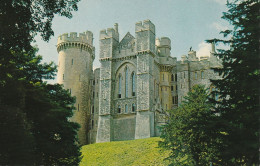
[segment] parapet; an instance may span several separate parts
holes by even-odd
[[[113,38],[117,40],[118,42],[119,38],[118,29],[118,25],[116,22],[114,28],[110,28],[104,29],[100,31],[100,40],[108,38]]]
[[[188,52],[188,60],[191,61],[197,61],[198,59],[196,56],[196,51],[192,51],[194,50]]]
[[[72,32],[68,34],[69,33],[65,33],[61,35],[58,37],[58,41],[57,44],[59,44],[65,42],[77,42],[86,43],[92,46],[93,44],[93,33],[89,31],[85,31],[87,32],[79,33],[79,34],[75,32]]]
[[[159,60],[160,64],[165,65],[175,65],[177,62],[177,58],[175,57],[159,57]]]
[[[182,55],[181,58],[182,63],[183,62],[188,60],[186,55]]]
[[[155,25],[149,20],[144,20],[143,22],[141,21],[136,23],[135,26],[135,32],[144,31],[149,30],[153,32],[155,35]]]
[[[201,56],[200,59],[200,61],[207,60],[210,58],[207,56]]]
[[[162,47],[166,47],[171,49],[171,40],[167,37],[162,37],[160,38],[156,38],[156,44],[157,48]]]

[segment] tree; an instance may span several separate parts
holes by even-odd
[[[201,85],[195,85],[187,95],[181,106],[174,110],[168,112],[169,116],[168,121],[162,129],[162,133],[161,137],[164,140],[158,144],[162,147],[171,150],[171,153],[168,159],[172,160],[172,165],[181,165],[179,166],[188,165],[209,165],[210,162],[216,163],[217,157],[215,149],[221,143],[216,140],[211,138],[218,134],[218,130],[211,122],[215,122],[216,115],[212,111],[212,105],[209,101],[209,95],[206,89]]]
[[[42,81],[43,78],[53,77],[56,67],[53,63],[47,64],[41,64],[42,56],[36,56],[37,49],[33,49],[27,53],[25,52],[19,53],[13,52],[14,55],[26,61],[22,63],[15,62],[18,71],[16,76],[20,76],[20,79],[15,81],[11,75],[10,80],[5,89],[1,89],[2,94],[6,97],[1,100],[0,110],[1,130],[1,139],[0,146],[5,148],[1,148],[0,155],[0,164],[7,165],[5,164],[48,165],[77,165],[80,161],[81,157],[80,149],[77,138],[77,132],[79,125],[68,120],[73,114],[75,98],[71,97],[68,91],[63,89],[60,84],[50,85]]]
[[[75,98],[70,97],[69,92],[65,90],[58,84],[53,85],[36,83],[37,84],[28,84],[27,91],[25,99],[26,106],[25,107],[25,111],[30,122],[32,127],[31,131],[35,139],[36,145],[36,161],[37,165],[78,165],[81,159],[81,154],[77,138],[77,130],[80,126],[76,123],[67,120],[73,115],[73,105],[75,101]]]
[[[56,14],[70,18],[72,17],[72,11],[77,11],[77,4],[80,0],[9,0],[11,1],[2,0],[1,2],[0,11],[1,15],[0,16],[0,55],[1,53],[0,60],[1,63],[0,68],[0,81],[1,89],[6,84],[5,80],[8,80],[10,76],[14,77],[16,70],[16,64],[10,63],[16,58],[12,52],[12,51],[19,52],[28,51],[32,50],[31,42],[32,42],[36,34],[40,33],[44,41],[48,41],[49,39],[54,33],[51,27],[54,16]],[[18,59],[22,60],[21,58]]]
[[[215,101],[216,109],[215,108],[216,113],[220,115],[217,120],[219,122],[217,127],[221,130],[221,134],[217,137],[223,142],[219,148],[222,165],[258,165],[259,160],[258,155],[259,151],[259,119],[260,115],[259,110],[259,82],[260,78],[259,63],[259,21],[260,23],[259,11],[260,5],[258,0],[244,0],[242,1],[234,0],[227,3],[228,11],[224,13],[222,18],[228,21],[234,27],[233,30],[228,30],[221,32],[227,40],[218,40],[220,39],[209,40],[209,42],[214,41],[218,43],[223,43],[231,47],[228,50],[219,49],[217,55],[223,62],[223,68],[214,70],[223,75],[223,79],[219,80],[212,80],[213,85],[216,87],[217,91],[213,92],[220,94],[220,100]],[[228,36],[231,39],[227,39]]]
[[[34,161],[34,149],[35,145],[34,138],[31,132],[29,131],[31,130],[30,125],[27,120],[26,117],[25,113],[20,109],[14,106],[13,107],[9,106],[1,106],[0,109],[0,132],[1,130],[0,139],[0,165],[17,165],[18,163],[26,165],[31,165]]]
[[[79,0],[4,0],[0,6],[0,75],[0,127],[1,131],[0,144],[0,165],[77,165],[80,160],[80,154],[78,144],[77,146],[76,132],[78,125],[67,120],[72,116],[73,102],[74,99],[70,97],[69,93],[61,88],[60,85],[49,85],[44,83],[43,79],[53,79],[55,75],[56,67],[53,63],[45,64],[41,64],[42,56],[36,56],[37,50],[31,44],[36,34],[40,33],[44,41],[48,41],[50,37],[54,34],[51,27],[51,23],[55,14],[71,18],[72,12],[77,10],[77,4]]]

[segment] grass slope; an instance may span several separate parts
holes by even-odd
[[[158,142],[161,139],[157,137],[142,139],[137,140],[123,141],[112,142],[91,144],[83,146],[82,149],[83,158],[79,166],[125,166],[132,165],[130,166],[151,165],[161,166],[170,164],[166,161],[162,160],[167,157],[170,151],[161,150],[158,146]]]

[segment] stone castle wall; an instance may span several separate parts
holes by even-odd
[[[155,39],[156,34],[154,25],[149,19],[135,24],[135,37],[128,32],[119,42],[118,23],[112,28],[100,31],[100,59],[101,67],[92,71],[92,65],[94,57],[93,37],[92,33],[88,31],[78,35],[74,33],[61,35],[58,40],[59,63],[58,82],[64,84],[65,89],[71,89],[72,95],[77,96],[77,103],[74,105],[80,104],[82,111],[76,111],[72,119],[83,126],[79,132],[79,136],[82,141],[85,135],[87,143],[104,142],[146,138],[160,135],[159,127],[165,123],[165,111],[171,109],[178,107],[184,99],[184,97],[195,84],[203,84],[210,88],[211,84],[209,79],[216,79],[220,77],[213,72],[212,67],[221,67],[221,63],[214,55],[215,49],[213,44],[210,56],[203,57],[200,59],[196,57],[196,51],[191,50],[178,61],[176,57],[171,57],[171,40],[167,37],[163,37]],[[77,66],[70,65],[72,58],[77,62]],[[80,81],[75,79],[80,75]]]
[[[69,90],[72,96],[76,96],[76,102],[74,106],[75,108],[73,117],[71,117],[71,120],[76,122],[80,124],[80,128],[78,132],[78,136],[80,143],[84,145],[88,143],[87,138],[87,133],[89,129],[89,117],[91,105],[90,104],[90,97],[89,95],[91,91],[90,79],[92,78],[93,72],[92,72],[94,56],[94,47],[92,46],[93,36],[91,32],[87,32],[78,35],[78,37],[76,33],[70,33],[70,37],[66,34],[59,36],[57,45],[57,49],[59,54],[58,71],[58,83],[64,85],[64,88]]]

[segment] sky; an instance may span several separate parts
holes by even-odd
[[[202,56],[209,55],[210,45],[205,43],[205,39],[222,38],[223,35],[218,33],[222,30],[228,29],[230,25],[225,20],[221,19],[223,12],[227,11],[226,5],[226,0],[81,0],[78,4],[79,10],[73,13],[73,18],[69,19],[65,17],[55,16],[52,26],[55,34],[48,43],[43,41],[39,35],[35,38],[36,41],[35,45],[39,46],[39,54],[43,56],[43,62],[49,62],[54,61],[57,65],[58,59],[58,54],[56,48],[57,40],[58,36],[64,33],[75,32],[81,33],[87,31],[87,30],[92,32],[94,36],[94,45],[96,49],[94,64],[94,68],[100,67],[99,58],[99,34],[100,30],[109,28],[114,26],[115,22],[119,24],[120,41],[128,31],[134,36],[135,24],[136,22],[148,19],[152,21],[155,25],[156,31],[156,37],[169,37],[171,40],[171,56],[175,57],[179,60],[182,55],[187,55],[190,47],[197,52],[197,56]]]

